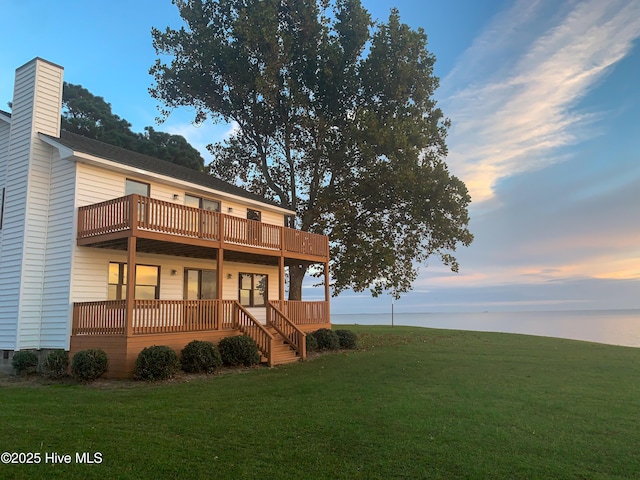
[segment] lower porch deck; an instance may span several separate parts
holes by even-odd
[[[129,377],[133,372],[136,358],[141,350],[150,345],[167,345],[179,354],[183,347],[193,340],[203,340],[217,343],[224,337],[245,334],[251,336],[255,340],[264,359],[270,366],[285,362],[278,355],[277,341],[284,341],[299,360],[306,357],[306,333],[322,328],[330,328],[329,309],[328,302],[270,301],[266,307],[266,323],[262,323],[236,301],[230,300],[134,300],[130,306],[123,300],[110,301],[84,302],[74,304],[72,332],[70,343],[70,356],[81,350],[92,348],[102,348],[109,358],[109,377]]]

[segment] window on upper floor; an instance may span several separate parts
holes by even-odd
[[[126,179],[125,190],[125,195],[137,194],[143,196],[150,197],[150,184],[130,179]]]
[[[247,209],[247,219],[251,220],[260,221],[261,221],[261,212],[257,210],[249,209]]]
[[[204,198],[189,194],[185,194],[185,205],[191,207],[203,209],[209,211],[220,212],[220,201]]]
[[[284,226],[294,228],[293,226],[295,223],[295,217],[290,215],[284,215],[283,220]]]

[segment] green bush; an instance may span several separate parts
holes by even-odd
[[[256,343],[251,337],[244,335],[238,336],[226,337],[219,341],[218,347],[224,364],[230,366],[251,366],[260,363],[260,354]]]
[[[180,365],[177,355],[174,350],[167,346],[158,346],[154,345],[143,349],[139,354],[135,362],[134,377],[136,379],[152,381],[153,380],[164,380],[172,377],[178,372]]]
[[[326,350],[337,350],[340,346],[339,339],[335,332],[330,329],[326,328],[322,328],[313,332],[313,335],[317,341],[318,349],[323,351]]]
[[[73,357],[71,363],[71,371],[73,376],[84,382],[88,382],[93,381],[103,376],[108,370],[108,358],[105,352],[101,349],[87,349],[89,350],[78,351]]]
[[[27,350],[14,353],[12,360],[12,365],[19,375],[24,375],[35,372],[37,368],[38,364],[38,358],[37,354],[32,351]]]
[[[312,332],[308,332],[306,336],[306,348],[307,352],[314,352],[318,350],[318,344],[316,339]]]
[[[68,352],[61,350],[55,350],[50,352],[45,361],[43,367],[44,367],[44,371],[50,378],[60,378],[66,376],[69,364],[69,359]]]
[[[357,343],[357,336],[353,331],[343,329],[339,329],[334,331],[338,337],[340,348],[347,349],[356,349]]]
[[[210,342],[194,340],[185,346],[181,353],[181,362],[182,370],[189,373],[211,373],[218,369],[222,366],[222,360],[220,352],[217,346]]]

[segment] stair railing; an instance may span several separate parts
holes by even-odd
[[[271,326],[282,336],[286,343],[292,346],[302,360],[306,360],[306,334],[297,326],[288,319],[286,315],[271,302],[269,302],[267,309],[267,324]]]
[[[234,307],[234,327],[238,330],[255,340],[260,352],[267,360],[268,366],[273,366],[273,352],[274,338],[272,334],[249,312],[236,300]]]

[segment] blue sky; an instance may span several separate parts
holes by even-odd
[[[429,50],[437,56],[436,73],[442,80],[436,98],[453,125],[448,137],[450,170],[465,181],[472,195],[470,228],[476,237],[472,246],[457,251],[461,272],[454,274],[434,260],[422,268],[413,290],[396,303],[396,311],[458,311],[640,308],[640,2],[636,0],[501,0],[403,1],[385,2],[362,0],[375,18],[385,19],[392,4],[398,7],[402,20],[414,27],[423,27],[429,37]],[[167,0],[91,2],[82,1],[0,0],[3,21],[0,30],[0,109],[12,98],[14,69],[38,55],[65,67],[65,80],[81,85],[110,102],[114,112],[132,123],[135,132],[155,123],[156,103],[147,92],[153,81],[147,72],[155,59],[150,33],[151,27],[178,27],[182,24],[175,7]],[[224,137],[232,126],[226,125],[191,126],[191,111],[178,110],[158,129],[182,134],[208,158],[203,146]],[[391,307],[388,295],[372,301],[368,296],[347,292],[332,300],[333,313],[385,312]],[[308,287],[308,298],[315,298],[315,291]]]

